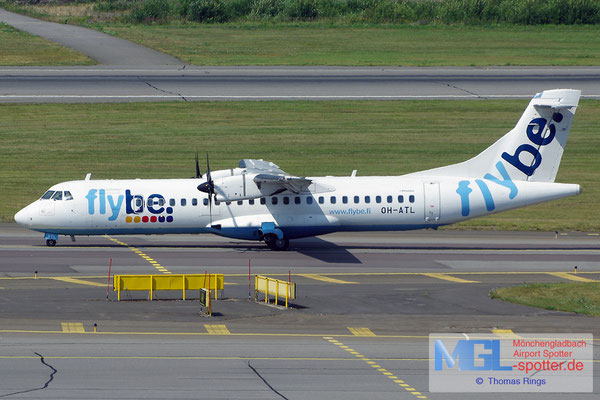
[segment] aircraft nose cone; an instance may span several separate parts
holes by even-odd
[[[15,214],[14,219],[16,223],[22,226],[26,226],[31,224],[31,219],[29,216],[29,212],[26,207]]]

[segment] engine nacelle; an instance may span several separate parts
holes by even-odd
[[[218,201],[234,201],[255,198],[263,196],[263,194],[253,179],[256,174],[249,174],[243,173],[241,174],[218,179],[214,179],[214,185],[216,197]]]

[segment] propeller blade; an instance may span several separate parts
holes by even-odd
[[[196,176],[195,176],[198,180],[198,178],[202,178],[202,176],[200,172],[199,164],[198,151],[195,156],[195,162]]]
[[[207,174],[206,172],[207,178],[207,182],[212,186],[213,184],[211,176],[210,169],[208,153],[206,153],[207,169]]]
[[[207,171],[206,175],[207,179],[206,186],[206,193],[208,194],[209,206],[209,213],[210,223],[212,226],[212,198],[214,194],[214,183],[211,176],[210,170],[210,166],[209,162],[208,151],[206,154],[207,167]],[[216,194],[215,196],[214,195],[216,201]]]

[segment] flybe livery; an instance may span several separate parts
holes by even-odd
[[[53,186],[40,198],[17,213],[14,220],[22,226],[45,233],[46,244],[54,247],[59,235],[89,235],[211,233],[232,238],[263,241],[274,250],[286,250],[291,239],[320,235],[338,231],[397,231],[433,228],[503,211],[580,194],[580,185],[554,183],[561,158],[580,96],[580,90],[547,90],[536,94],[513,129],[476,157],[461,163],[400,176],[356,176],[355,172],[346,177],[300,177],[289,175],[271,162],[252,159],[241,160],[237,168],[211,172],[207,156],[207,170],[204,178],[200,173],[196,156],[196,177],[188,179],[124,180],[92,180],[89,175],[83,180],[60,183]]]

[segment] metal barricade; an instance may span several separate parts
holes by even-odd
[[[264,300],[267,304],[269,295],[275,296],[275,304],[277,304],[280,296],[285,298],[285,307],[288,308],[288,301],[296,299],[296,287],[294,282],[283,281],[259,275],[255,275],[255,302],[258,298],[258,293],[265,293],[265,298]]]
[[[215,293],[214,298],[217,299],[217,291],[220,290],[223,294],[224,286],[224,274],[172,274],[170,275],[114,275],[113,282],[113,290],[118,292],[118,299],[120,302],[120,295],[121,291],[149,291],[149,300],[153,300],[153,292],[159,290],[182,290],[182,299],[185,300],[186,296],[186,290],[193,290],[206,289]]]

